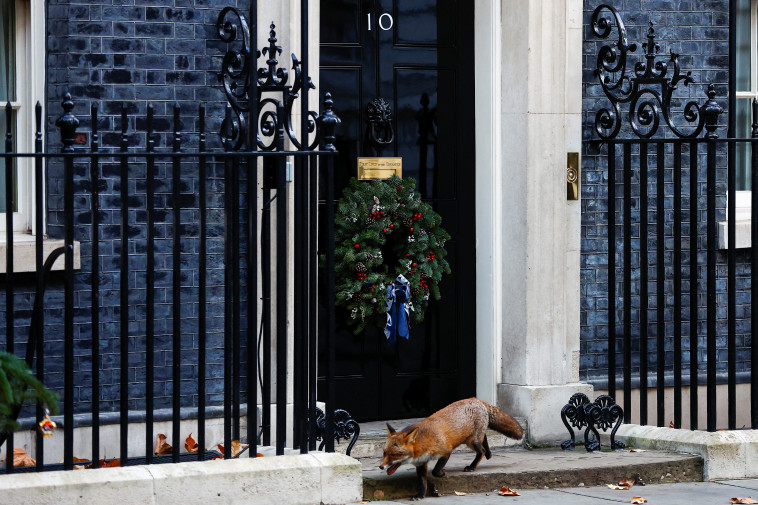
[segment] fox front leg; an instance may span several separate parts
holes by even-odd
[[[435,465],[434,469],[432,471],[433,476],[439,478],[444,477],[446,474],[444,468],[450,457],[450,454],[440,457]]]
[[[427,463],[425,463],[416,467],[416,471],[419,483],[419,492],[415,495],[410,498],[411,501],[419,500],[423,499],[426,495],[427,489]],[[430,494],[436,497],[440,496],[438,491],[433,484]]]

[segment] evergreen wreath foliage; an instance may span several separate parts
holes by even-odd
[[[429,204],[421,201],[420,194],[414,191],[416,183],[415,179],[394,177],[386,180],[360,181],[353,178],[339,201],[335,221],[335,265],[337,305],[349,311],[347,323],[355,326],[354,333],[358,334],[368,325],[384,327],[386,323],[385,304],[387,286],[401,274],[410,282],[411,297],[407,304],[413,320],[422,321],[430,296],[440,300],[439,284],[443,273],[451,273],[444,246],[450,235],[440,227],[441,218]]]

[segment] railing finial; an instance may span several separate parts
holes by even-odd
[[[707,131],[706,138],[711,139],[715,139],[719,137],[715,132],[717,128],[718,117],[723,111],[723,109],[715,99],[716,95],[715,87],[713,83],[709,83],[707,94],[708,94],[708,99],[703,106],[702,110],[705,120],[705,127]]]
[[[64,112],[57,120],[55,124],[61,130],[61,140],[64,146],[63,148],[63,152],[73,152],[73,145],[75,141],[76,133],[76,129],[79,125],[79,121],[76,116],[72,113],[74,106],[70,93],[66,93],[62,105]]]
[[[323,129],[323,137],[324,143],[323,150],[328,151],[336,151],[336,147],[334,146],[335,136],[335,128],[342,122],[333,110],[333,100],[330,92],[326,92],[324,98],[324,111],[318,120],[321,124]]]

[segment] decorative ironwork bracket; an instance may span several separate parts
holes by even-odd
[[[335,150],[333,145],[334,133],[329,129],[339,124],[339,119],[331,112],[336,121],[324,121],[315,111],[309,111],[308,132],[300,134],[305,140],[300,140],[295,131],[292,115],[294,105],[301,91],[316,88],[310,77],[302,75],[301,62],[292,54],[292,73],[279,65],[278,58],[284,50],[277,43],[275,24],[271,23],[268,41],[269,45],[256,53],[255,58],[251,53],[251,36],[246,17],[235,7],[226,7],[220,12],[217,22],[218,35],[220,40],[232,46],[223,57],[219,78],[232,111],[221,125],[221,136],[224,145],[233,150],[240,150],[245,146],[251,121],[257,121],[257,148],[264,151],[278,150],[278,133],[281,129],[296,149],[302,149],[304,142],[308,150],[313,150],[323,142],[323,150]],[[257,118],[249,118],[251,100],[256,100]],[[258,59],[262,56],[267,58],[264,67],[256,68]],[[257,86],[257,96],[250,97],[253,80]],[[293,74],[292,84],[287,84]],[[255,146],[247,146],[251,151]]]
[[[678,60],[680,55],[671,51],[668,61],[656,61],[660,47],[655,41],[655,30],[651,21],[647,34],[647,42],[642,44],[645,60],[636,63],[632,72],[627,67],[628,54],[636,51],[637,45],[628,43],[626,28],[617,10],[610,5],[601,4],[594,10],[591,20],[593,33],[600,39],[608,39],[613,31],[612,19],[603,16],[603,11],[608,11],[615,21],[615,27],[618,33],[618,41],[602,46],[598,52],[595,74],[607,98],[611,103],[611,107],[598,110],[595,117],[595,130],[602,140],[609,140],[617,137],[622,125],[620,104],[628,104],[628,117],[633,133],[642,138],[651,138],[658,130],[662,119],[672,132],[679,138],[695,138],[706,128],[709,138],[714,138],[718,115],[723,111],[716,101],[713,83],[709,84],[708,99],[702,106],[695,100],[688,101],[684,106],[682,117],[685,124],[676,125],[672,115],[672,95],[679,85],[687,86],[694,81],[690,72],[683,74]],[[680,129],[684,126],[690,131]]]
[[[337,442],[342,439],[350,441],[346,450],[346,455],[350,455],[352,449],[357,441],[360,431],[360,426],[345,409],[336,409],[334,412],[334,437]],[[315,440],[321,441],[318,449],[322,450],[325,444],[325,440],[323,436],[326,429],[326,417],[324,413],[320,408],[316,408],[317,417],[313,425]]]
[[[615,422],[610,437],[610,445],[613,450],[622,449],[626,446],[621,442],[615,440],[615,435],[618,429],[623,422],[623,410],[610,395],[600,395],[593,404],[588,397],[582,393],[573,394],[561,411],[561,418],[569,433],[571,438],[560,444],[563,450],[572,450],[575,446],[575,435],[571,425],[580,430],[586,427],[585,434],[585,449],[589,452],[599,450],[601,446],[598,428],[606,432]]]

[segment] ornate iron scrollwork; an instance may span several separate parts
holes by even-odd
[[[623,443],[615,440],[615,435],[623,420],[623,410],[610,395],[599,395],[594,402],[590,402],[589,398],[582,393],[573,394],[561,411],[561,417],[563,422],[570,434],[571,439],[564,441],[561,445],[563,450],[575,448],[575,435],[571,425],[580,430],[586,427],[584,436],[585,442],[585,448],[589,453],[600,449],[600,437],[597,428],[606,431],[615,423],[610,436],[612,450],[621,449],[625,447]]]
[[[392,123],[392,109],[390,103],[383,98],[379,97],[369,101],[366,109],[367,115],[367,120],[366,141],[376,152],[377,156],[381,156],[381,152],[386,148],[391,145],[395,138],[394,129]]]
[[[302,90],[316,89],[310,77],[302,75],[301,62],[292,54],[292,73],[280,66],[278,58],[284,50],[277,43],[275,24],[271,23],[267,46],[253,57],[251,53],[249,28],[245,16],[233,7],[226,7],[220,12],[217,24],[219,39],[231,45],[223,59],[219,78],[232,110],[231,126],[225,120],[221,128],[222,142],[237,151],[244,146],[247,135],[248,122],[256,121],[258,125],[257,146],[259,150],[272,151],[277,149],[277,130],[282,127],[288,139],[297,149],[301,149],[303,144],[296,134],[292,117],[294,104]],[[309,150],[315,149],[323,138],[318,113],[309,110],[308,132],[300,133]],[[250,104],[253,99],[257,102],[258,118],[244,119],[251,110]],[[265,67],[255,68],[257,60],[262,56],[267,57]],[[257,86],[257,97],[249,96],[253,78]],[[287,84],[293,74],[292,84]]]
[[[669,61],[656,61],[660,47],[655,41],[655,30],[651,21],[647,34],[647,42],[643,43],[644,61],[637,62],[631,73],[627,67],[629,54],[636,51],[637,45],[628,43],[626,28],[617,10],[610,5],[602,4],[594,10],[591,20],[593,33],[600,39],[608,39],[613,31],[612,19],[601,16],[605,10],[612,14],[619,39],[613,44],[604,45],[599,51],[595,73],[606,97],[611,103],[611,108],[601,108],[595,115],[595,129],[600,138],[607,140],[616,138],[622,125],[620,104],[629,104],[627,113],[631,128],[635,135],[644,138],[649,138],[655,135],[661,123],[661,118],[676,136],[682,138],[693,138],[698,136],[707,125],[715,125],[721,109],[715,101],[713,85],[709,85],[709,100],[701,106],[696,100],[689,100],[684,106],[682,115],[683,121],[690,130],[686,131],[677,126],[672,117],[672,96],[680,84],[686,86],[694,82],[690,72],[682,73],[679,62],[679,54],[670,51]]]
[[[350,441],[346,450],[346,455],[350,455],[351,451],[357,440],[360,433],[360,426],[345,409],[336,409],[334,412],[334,433],[335,441],[339,442],[341,440]],[[322,450],[325,444],[325,440],[323,436],[326,429],[326,417],[324,413],[320,408],[316,408],[317,417],[313,425],[315,439],[321,442],[318,450]]]
[[[561,410],[561,418],[563,422],[570,434],[570,439],[563,442],[561,446],[563,450],[572,449],[575,447],[575,435],[571,425],[580,430],[588,425],[588,421],[584,406],[591,404],[589,399],[584,393],[577,393],[572,395],[568,402]]]

